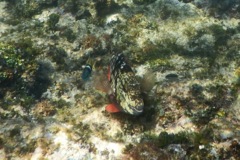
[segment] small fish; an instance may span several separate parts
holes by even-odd
[[[92,72],[92,68],[91,65],[88,64],[84,66],[83,71],[81,76],[84,81],[90,80],[89,79],[90,77]]]
[[[122,111],[123,112],[133,115],[138,115],[142,113],[143,111],[144,103],[142,97],[141,98],[140,84],[137,80],[133,71],[129,64],[126,61],[123,54],[117,54],[119,55],[114,55],[112,56],[108,70],[108,79],[110,83],[111,87],[113,91],[114,103],[107,105],[105,109],[109,112],[113,113]]]
[[[168,80],[174,82],[172,81],[177,81],[178,79],[178,75],[174,73],[170,73],[168,74],[164,77]]]

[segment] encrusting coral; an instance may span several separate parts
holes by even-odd
[[[240,56],[239,52],[240,42],[239,0],[208,1],[188,0],[139,0],[127,1],[103,0],[99,1],[93,0],[86,1],[78,0],[37,0],[13,0],[9,1],[0,0],[0,146],[0,159],[154,159],[239,159],[240,116],[239,116]],[[140,85],[142,99],[144,104],[143,112],[138,116],[133,116],[122,113],[109,114],[104,108],[111,102],[115,102],[115,92],[109,81],[109,64],[113,54],[120,54],[124,55],[136,78]],[[89,65],[91,69],[86,78],[82,78],[84,68]]]

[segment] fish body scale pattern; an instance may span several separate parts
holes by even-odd
[[[140,85],[136,78],[134,73],[130,66],[126,63],[124,56],[122,54],[118,54],[113,56],[110,63],[110,77],[111,89],[112,87],[117,102],[120,106],[123,111],[130,114],[137,115],[141,113],[143,109],[144,104],[142,99],[141,96]]]

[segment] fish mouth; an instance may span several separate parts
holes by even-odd
[[[143,111],[143,107],[145,106],[137,106],[132,109],[133,113],[131,114],[136,115],[140,115]]]

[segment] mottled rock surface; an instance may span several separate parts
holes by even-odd
[[[64,159],[89,159],[131,159],[135,160],[168,159],[240,159],[240,19],[239,0],[206,1],[202,0],[135,0],[131,1],[113,0],[50,0],[0,0],[0,159]],[[105,106],[110,103],[112,97],[107,78],[108,67],[110,59],[115,53],[123,53],[131,65],[141,85],[143,98],[145,106],[143,114],[135,117],[122,113],[110,114],[105,111]],[[90,79],[86,81],[80,78],[85,64],[92,64],[93,70]]]

